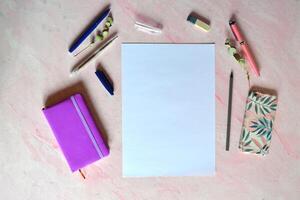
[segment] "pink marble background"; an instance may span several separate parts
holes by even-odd
[[[1,199],[73,199],[142,200],[155,199],[160,200],[238,199],[280,199],[298,200],[300,196],[300,92],[300,0],[268,0],[260,1],[250,0],[236,1],[198,0],[182,1],[166,0],[162,1],[154,0],[133,1],[127,0],[101,1],[97,0],[40,0],[0,0],[0,130],[0,177]],[[121,51],[120,46],[122,42],[149,42],[188,43],[215,42],[216,49],[216,175],[212,177],[133,178],[122,178],[121,83]],[[106,159],[84,169],[87,179],[83,180],[79,173],[71,174],[47,123],[42,115],[41,108],[46,104],[53,103],[76,91],[84,91],[98,125],[104,131],[112,154]],[[248,87],[244,74],[232,58],[228,56],[224,43],[226,37],[231,35],[228,25],[228,20],[234,13],[251,47],[261,71],[261,78],[252,78],[251,85],[275,90],[279,98],[278,111],[276,115],[274,131],[269,155],[264,158],[239,153],[238,144]],[[114,19],[113,32],[118,31],[120,38],[85,70],[76,77],[69,77],[69,71],[80,58],[73,58],[67,51],[70,44],[88,23],[108,4],[111,4]],[[225,145],[228,89],[228,79],[231,68],[235,73],[233,96],[231,151],[225,152]],[[164,27],[162,36],[153,36],[138,32],[134,28],[135,16],[144,15],[162,23]],[[95,69],[99,65],[103,66],[113,79],[115,87],[115,96],[111,97],[102,88],[94,74]],[[185,21],[191,10],[210,20],[212,30],[208,33],[200,32]]]

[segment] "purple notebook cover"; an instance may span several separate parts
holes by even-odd
[[[43,112],[48,121],[49,125],[50,125],[58,143],[72,171],[73,172],[86,166],[108,155],[109,153],[108,149],[105,144],[101,136],[100,132],[97,128],[95,123],[89,111],[83,98],[80,94],[76,94],[59,103],[47,108],[43,108]]]

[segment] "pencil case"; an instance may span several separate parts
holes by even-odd
[[[275,115],[277,108],[277,96],[266,94],[261,93],[257,91],[250,91],[247,98],[245,112],[244,117],[240,139],[239,146],[242,152],[252,153],[262,155],[268,154],[272,136],[272,132],[274,124]]]

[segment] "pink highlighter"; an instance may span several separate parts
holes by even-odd
[[[256,76],[260,76],[260,74],[257,66],[254,60],[254,58],[250,51],[248,44],[244,41],[235,21],[231,20],[230,19],[229,24],[234,35],[236,39],[240,44],[242,49],[245,55],[245,56],[249,63],[252,71],[254,72]]]

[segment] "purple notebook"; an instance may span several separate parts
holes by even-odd
[[[80,94],[76,94],[59,103],[47,108],[43,108],[43,112],[49,123],[55,136],[58,143],[72,171],[73,172],[78,170],[108,155],[109,153],[108,149],[105,144],[101,136],[100,132],[97,128],[93,119],[89,111],[83,98]]]

